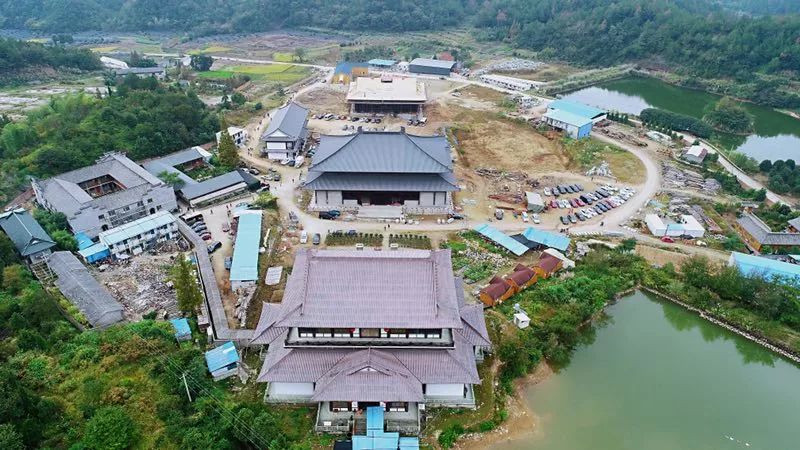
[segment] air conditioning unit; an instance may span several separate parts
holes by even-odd
[[[364,245],[363,243],[356,243],[355,246],[356,250],[363,250],[365,246]]]

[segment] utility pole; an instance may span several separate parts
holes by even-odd
[[[187,395],[189,401],[192,402],[192,400],[188,386],[186,379],[185,371],[182,375],[182,377],[185,387]]]

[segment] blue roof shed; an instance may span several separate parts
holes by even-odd
[[[239,355],[233,342],[229,341],[224,344],[205,353],[205,357],[208,369],[212,374],[218,371],[235,367],[239,361]]]
[[[591,118],[585,117],[565,110],[557,109],[552,109],[543,115],[544,122],[550,125],[566,131],[571,137],[580,139],[589,136],[593,126],[593,122]]]
[[[474,226],[474,231],[475,231],[483,236],[511,252],[517,256],[521,256],[529,250],[526,246],[505,234],[488,224]]]
[[[526,245],[526,247],[531,248],[542,246],[550,248],[554,248],[560,251],[565,252],[569,247],[571,240],[567,237],[563,235],[542,230],[531,227],[529,227],[519,235],[514,236],[514,239]]]
[[[85,248],[79,250],[78,254],[88,263],[94,263],[102,260],[107,258],[111,256],[110,250],[105,244],[101,243],[97,243]]]
[[[171,319],[170,321],[175,331],[174,335],[178,341],[191,340],[191,329],[188,320],[185,318],[179,318],[177,319]]]
[[[251,282],[258,279],[258,260],[260,244],[262,217],[261,211],[250,211],[240,215],[239,219],[237,232],[230,275],[231,282]]]

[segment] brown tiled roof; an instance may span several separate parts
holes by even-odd
[[[532,279],[534,275],[534,271],[532,269],[523,266],[523,268],[514,271],[509,277],[512,280],[518,285],[522,285],[526,283]]]
[[[561,261],[557,258],[547,253],[544,253],[540,256],[539,260],[536,264],[537,267],[539,267],[547,273],[552,273]]]

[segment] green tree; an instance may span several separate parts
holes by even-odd
[[[277,198],[269,192],[261,192],[253,203],[253,205],[261,209],[266,209],[277,210]]]
[[[175,288],[178,306],[181,311],[187,314],[194,314],[196,310],[201,304],[203,300],[203,296],[198,286],[197,279],[191,264],[183,254],[179,254],[175,264],[172,269],[171,278]]]
[[[738,134],[750,134],[754,129],[754,118],[752,114],[730,97],[724,97],[715,104],[706,107],[703,120],[716,129],[724,132]]]
[[[190,65],[194,70],[202,72],[210,70],[212,66],[214,61],[212,57],[207,55],[191,55]]]
[[[121,407],[113,406],[99,409],[91,418],[87,423],[82,443],[88,448],[95,450],[124,450],[130,448],[137,442],[139,435],[139,431],[137,425]]]
[[[158,174],[158,178],[168,185],[176,189],[180,189],[185,183],[178,174],[173,172],[163,171]]]
[[[306,55],[306,51],[305,48],[301,47],[297,47],[294,51],[294,57],[296,57],[299,62],[303,63]]]
[[[57,230],[50,234],[53,240],[56,244],[58,250],[62,250],[74,252],[78,251],[78,244],[76,238],[69,231],[63,230]]]
[[[2,279],[4,289],[13,294],[16,294],[26,287],[30,280],[29,272],[25,268],[25,267],[19,264],[14,264],[3,268]]]
[[[221,133],[219,141],[217,154],[219,162],[222,166],[232,169],[238,166],[240,161],[238,151],[234,142],[228,131],[227,127],[223,127]]]
[[[0,448],[7,450],[22,450],[25,448],[22,435],[16,431],[13,424],[0,424]]]
[[[246,97],[241,93],[237,91],[231,95],[231,99],[232,103],[238,106],[239,106],[243,105],[246,101]]]

